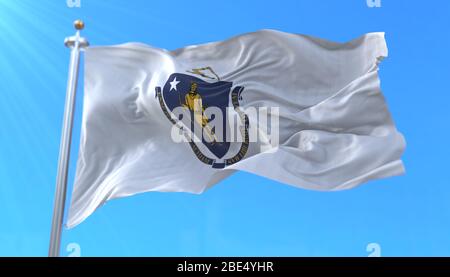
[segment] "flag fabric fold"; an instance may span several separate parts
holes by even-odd
[[[187,47],[173,51],[132,43],[122,45],[87,48],[85,56],[85,82],[82,127],[78,161],[67,226],[75,227],[107,200],[149,191],[201,193],[235,171],[246,171],[297,187],[324,191],[348,189],[370,180],[404,174],[401,156],[405,147],[403,136],[397,131],[381,92],[378,71],[380,62],[388,53],[383,33],[370,33],[346,43],[335,43],[307,36],[264,30],[235,37],[225,41]],[[198,141],[175,141],[174,132],[184,139],[195,133],[196,125],[202,132]],[[233,116],[240,127],[233,132],[227,129]],[[210,116],[210,111],[222,112],[224,117]],[[232,133],[241,139],[236,141],[226,137]],[[218,132],[218,126],[224,126],[224,133]],[[267,120],[260,120],[267,114]],[[254,140],[251,134],[258,134]]]

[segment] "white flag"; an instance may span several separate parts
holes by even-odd
[[[319,190],[337,190],[351,188],[369,180],[402,174],[404,170],[401,158],[405,145],[402,135],[397,131],[380,90],[378,75],[378,64],[388,53],[383,33],[370,33],[348,43],[334,43],[306,36],[267,30],[236,36],[226,41],[186,47],[175,51],[169,51],[135,43],[87,49],[85,57],[85,88],[81,140],[76,175],[67,225],[70,228],[80,223],[98,207],[111,199],[148,191],[182,192],[201,193],[237,170],[249,172],[297,187]]]

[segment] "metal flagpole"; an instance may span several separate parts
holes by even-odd
[[[89,45],[88,41],[84,38],[80,37],[80,31],[84,28],[84,24],[81,20],[77,20],[73,23],[76,30],[77,30],[75,36],[72,36],[65,39],[65,46],[71,48],[70,62],[66,95],[65,106],[63,123],[59,154],[58,166],[52,223],[49,250],[49,257],[58,257],[60,252],[61,235],[62,231],[65,204],[67,187],[67,180],[69,163],[74,110],[79,68],[80,52]]]

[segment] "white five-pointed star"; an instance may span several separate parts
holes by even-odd
[[[177,90],[177,84],[181,82],[179,81],[177,81],[176,76],[171,83],[170,81],[170,86],[171,86],[169,91],[172,91],[174,89],[176,92]]]

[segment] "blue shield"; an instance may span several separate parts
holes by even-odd
[[[175,73],[169,77],[164,86],[162,91],[162,95],[167,108],[171,111],[178,107],[185,107],[189,106],[186,96],[189,92],[195,91],[195,97],[200,97],[201,99],[203,109],[210,107],[216,107],[220,109],[223,115],[222,130],[222,137],[218,138],[213,129],[211,132],[218,142],[209,142],[205,140],[205,137],[202,137],[202,142],[217,158],[221,159],[228,151],[231,143],[226,141],[226,127],[227,121],[226,114],[226,110],[229,105],[230,99],[230,94],[232,86],[232,82],[218,81],[210,83],[196,77],[185,74]],[[193,133],[194,121],[193,110],[191,112],[192,123],[189,127]],[[204,117],[204,122],[207,122],[212,119]]]

